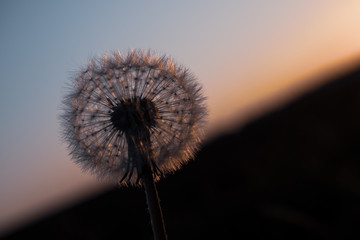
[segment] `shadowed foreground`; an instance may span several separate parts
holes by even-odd
[[[231,134],[221,137],[206,145],[198,154],[197,158],[181,170],[158,183],[159,192],[169,239],[360,239],[359,221],[360,213],[360,67],[358,69],[335,79],[326,85],[251,123]],[[145,201],[145,195],[141,189],[114,189],[18,230],[5,239],[152,239],[152,234]]]

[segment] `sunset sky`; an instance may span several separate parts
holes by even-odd
[[[70,159],[66,146],[60,139],[60,130],[58,116],[61,112],[61,101],[66,92],[65,88],[73,74],[91,58],[115,50],[125,51],[134,48],[152,49],[160,54],[167,54],[192,71],[203,86],[209,109],[209,135],[220,132],[235,123],[244,123],[262,111],[273,107],[309,86],[316,84],[319,78],[314,76],[330,73],[360,57],[360,1],[315,0],[291,1],[286,0],[264,1],[87,1],[17,1],[5,0],[0,2],[0,194],[0,233],[61,206],[102,188],[105,184],[98,183],[95,177],[83,172]]]

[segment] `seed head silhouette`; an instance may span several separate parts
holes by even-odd
[[[88,65],[75,76],[68,94],[63,101],[64,111],[62,115],[63,137],[67,142],[73,159],[85,169],[95,174],[101,178],[107,178],[122,185],[142,185],[141,179],[144,172],[148,169],[156,182],[162,176],[175,171],[190,159],[198,148],[203,136],[206,114],[205,99],[202,94],[202,89],[188,69],[177,65],[167,56],[158,56],[151,51],[131,50],[124,56],[118,52],[91,60]]]

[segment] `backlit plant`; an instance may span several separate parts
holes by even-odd
[[[178,169],[191,158],[198,148],[203,136],[206,112],[202,91],[193,75],[185,68],[177,65],[169,58],[165,56],[160,57],[150,51],[133,50],[128,52],[125,56],[118,52],[91,60],[88,65],[77,74],[74,78],[68,94],[63,101],[64,111],[62,115],[63,137],[69,144],[69,148],[73,159],[83,167],[101,178],[107,178],[123,186],[132,185],[143,186],[145,190],[154,233],[156,239],[165,239],[166,235],[157,193],[154,181],[158,180],[163,176]]]

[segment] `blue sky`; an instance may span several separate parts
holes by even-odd
[[[60,140],[58,117],[66,85],[77,70],[93,57],[116,50],[125,51],[131,48],[151,49],[171,56],[179,63],[189,67],[203,85],[208,98],[210,131],[225,125],[229,122],[239,122],[257,109],[261,109],[273,100],[280,99],[284,92],[293,93],[294,89],[311,83],[306,81],[310,76],[358,57],[360,52],[360,3],[356,1],[284,1],[267,1],[0,1],[0,14],[0,165],[0,232],[9,227],[9,223],[17,223],[44,213],[53,207],[71,201],[82,194],[102,187],[93,176],[82,172],[69,158],[65,145]]]

